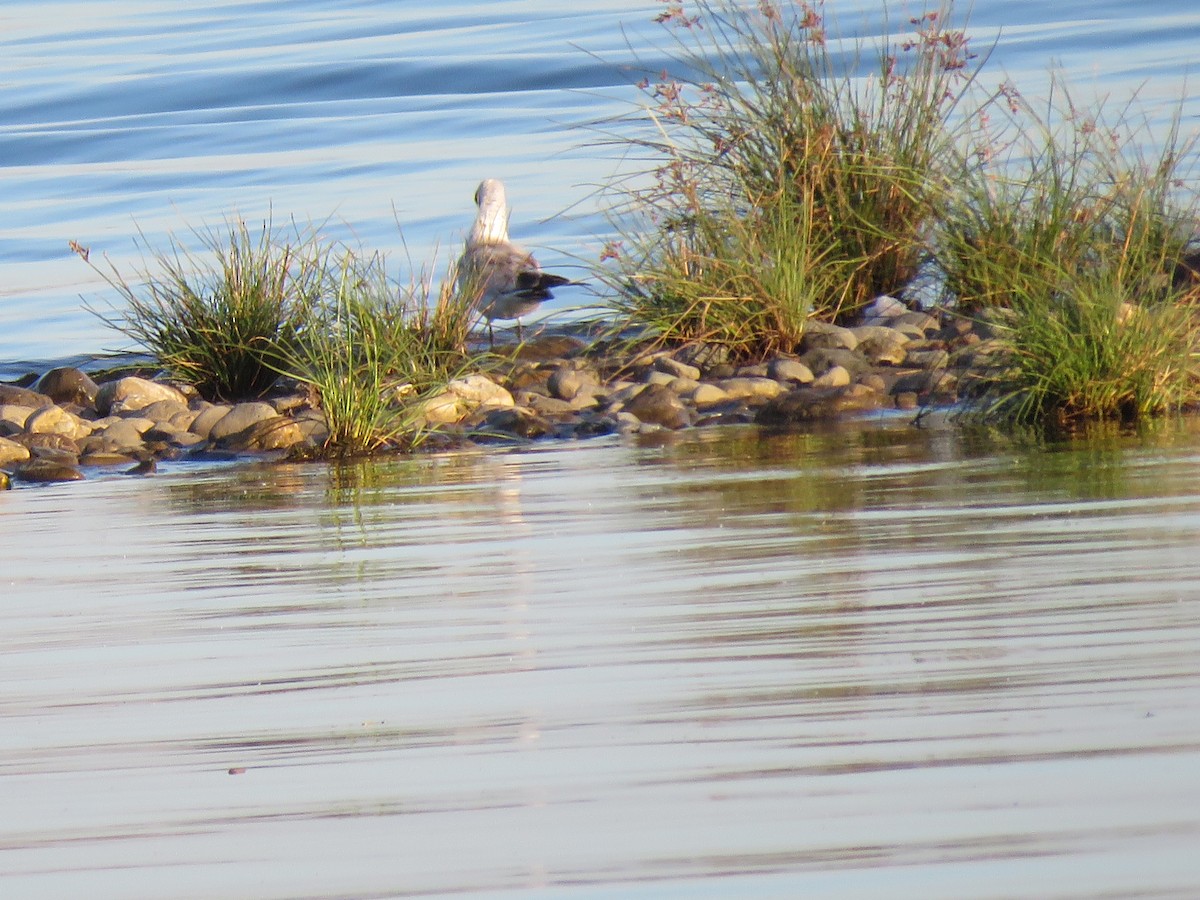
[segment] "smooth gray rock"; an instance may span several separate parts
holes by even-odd
[[[278,418],[278,414],[270,404],[258,400],[237,404],[209,428],[207,437],[212,441],[219,442],[243,431],[261,421]]]
[[[694,381],[699,381],[702,371],[697,367],[665,355],[657,358],[654,362],[654,368],[660,372],[677,377]]]
[[[13,441],[6,438],[0,437],[0,465],[26,461],[30,456],[29,449],[22,444]]]
[[[812,382],[815,374],[806,366],[797,360],[785,357],[776,357],[768,363],[768,376],[776,381],[787,382],[793,382],[803,384]]]
[[[164,400],[174,400],[184,407],[188,405],[186,397],[178,390],[170,386],[134,376],[128,376],[100,385],[95,398],[95,407],[100,416],[141,409],[157,401]]]
[[[691,416],[686,406],[676,393],[666,386],[651,384],[625,404],[623,411],[633,415],[643,424],[654,424],[671,429],[683,428],[690,424]]]
[[[211,428],[234,408],[229,405],[219,404],[217,405],[209,405],[199,411],[189,426],[189,430],[194,434],[206,439],[210,436]]]
[[[777,381],[767,377],[739,377],[718,380],[715,384],[725,392],[729,398],[751,401],[759,401],[772,399],[782,393],[786,389]]]
[[[35,483],[46,483],[63,482],[83,480],[85,476],[76,466],[52,460],[33,458],[15,468],[13,475],[20,480]]]
[[[8,405],[15,406],[21,406],[33,409],[54,404],[53,398],[39,392],[6,384],[0,384],[0,406]]]
[[[86,373],[75,367],[58,367],[47,372],[36,382],[36,390],[49,397],[57,404],[76,404],[83,407],[92,405],[99,389],[97,384]]]

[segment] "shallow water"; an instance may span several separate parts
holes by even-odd
[[[598,135],[580,126],[628,111],[641,71],[667,67],[667,35],[650,21],[664,7],[654,0],[616,0],[581,8],[543,0],[447,0],[440,2],[217,0],[186,11],[170,0],[127,0],[100,5],[59,1],[5,5],[0,19],[0,377],[15,377],[46,362],[123,346],[124,340],[83,307],[107,308],[116,294],[67,247],[74,240],[134,282],[143,256],[166,249],[170,232],[191,243],[190,229],[220,228],[228,216],[323,225],[327,233],[389,254],[398,278],[423,265],[443,271],[473,214],[471,196],[481,177],[500,177],[509,184],[514,235],[541,249],[542,262],[561,270],[595,261],[611,230],[593,190],[618,168],[613,151],[591,146]],[[1155,119],[1183,94],[1200,24],[1200,12],[1192,0],[1154,3],[975,0],[970,16],[978,50],[994,45],[989,70],[1037,96],[1044,88],[1050,64],[1062,65],[1082,91],[1141,92]],[[887,25],[874,1],[832,0],[828,6],[846,37],[901,30],[915,3],[895,2]],[[595,301],[587,291],[571,288],[546,307],[553,312]],[[1189,100],[1184,109],[1189,129],[1200,108]]]
[[[1039,448],[889,422],[789,437],[736,428],[640,441],[610,439],[335,467],[166,464],[150,479],[109,476],[0,494],[0,892],[4,897],[341,898],[442,894],[608,897],[1194,898],[1200,888],[1200,498],[1196,434],[1180,429]],[[66,248],[75,239],[127,272],[147,247],[232,213],[309,221],[400,258],[398,222],[416,262],[457,245],[480,177],[504,177],[515,205],[513,228],[558,269],[595,258],[608,228],[590,193],[616,163],[588,147],[578,124],[621,111],[632,97],[631,50],[651,69],[664,62],[648,22],[662,5],[629,0],[581,10],[547,2],[213,2],[186,12],[166,1],[7,4],[0,23],[0,378],[117,342],[79,302],[105,302],[104,284]],[[975,2],[972,18],[981,43],[996,39],[993,63],[1025,87],[1057,59],[1083,85],[1119,93],[1141,86],[1155,116],[1181,93],[1200,24],[1195,4]],[[831,3],[870,34],[878,3]],[[588,300],[565,290],[552,311]]]
[[[1200,878],[1200,565],[1200,454],[1190,433],[1104,438],[1040,450],[889,423],[786,437],[737,428],[641,442],[608,440],[348,466],[171,468],[149,479],[114,478],[0,495],[0,525],[6,535],[0,653],[0,868],[5,896],[338,898],[446,894],[594,897],[1194,897]]]

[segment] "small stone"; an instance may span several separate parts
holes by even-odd
[[[208,439],[218,442],[244,431],[258,422],[278,418],[277,414],[270,404],[260,401],[252,401],[237,404],[209,428]]]
[[[641,423],[655,424],[672,429],[682,428],[690,424],[691,418],[685,405],[675,393],[665,386],[650,384],[626,404],[623,411],[635,416]]]
[[[50,397],[42,393],[8,384],[0,384],[0,406],[21,406],[34,409],[53,404],[55,401]]]
[[[75,367],[59,367],[46,372],[36,384],[36,389],[50,398],[57,404],[76,404],[83,407],[92,405],[99,389],[97,384],[86,373]]]
[[[551,397],[564,401],[573,400],[582,390],[584,382],[583,377],[580,372],[572,368],[562,367],[552,372],[547,381],[547,388]]]
[[[95,398],[95,406],[98,413],[102,416],[141,409],[159,400],[175,400],[183,407],[187,406],[186,397],[178,390],[170,386],[134,376],[128,376],[100,385]]]
[[[936,369],[945,368],[949,361],[949,355],[945,349],[932,349],[928,350],[908,350],[903,361],[904,366],[928,369]]]
[[[919,404],[919,397],[917,393],[910,391],[905,391],[893,395],[893,401],[896,408],[902,410],[913,410],[918,408]]]
[[[273,415],[254,421],[241,431],[215,438],[210,434],[210,439],[215,440],[219,448],[239,452],[261,452],[287,449],[305,441],[305,435],[301,428],[289,417]]]
[[[884,294],[877,297],[861,312],[865,324],[870,320],[887,320],[896,318],[908,312],[908,307],[900,300],[892,296]]]
[[[699,409],[710,407],[729,401],[731,398],[728,392],[714,384],[700,383],[692,392],[689,398],[694,405]]]
[[[0,465],[16,462],[22,462],[30,458],[30,454],[29,449],[22,444],[0,436]]]
[[[520,401],[520,406],[530,409],[542,415],[559,416],[568,416],[576,409],[571,402],[531,392],[522,392],[516,399]]]
[[[717,386],[724,390],[729,398],[752,401],[759,400],[768,400],[777,396],[783,392],[784,388],[779,382],[767,377],[734,377],[716,382]]]
[[[233,409],[231,405],[210,405],[209,405],[199,411],[189,426],[189,430],[194,434],[206,439],[210,436],[211,428]]]
[[[858,378],[857,383],[862,385],[867,388],[878,393],[887,393],[888,389],[888,381],[877,373],[868,373]]]
[[[806,353],[801,360],[817,377],[830,368],[840,366],[845,369],[851,374],[852,378],[861,375],[869,369],[869,364],[863,356],[853,351],[842,349],[815,349]]]
[[[62,482],[83,480],[85,476],[76,466],[52,460],[34,458],[18,466],[13,473],[17,479],[34,483],[45,483]]]
[[[7,490],[11,489],[11,478],[8,472],[0,471],[0,490]]]
[[[73,439],[78,439],[84,437],[92,431],[92,426],[84,420],[56,405],[50,405],[37,410],[28,417],[25,423],[25,430],[31,433],[45,433],[61,434]]]
[[[56,451],[60,451],[77,456],[80,451],[79,445],[71,437],[54,433],[30,433],[26,432],[12,437],[13,441],[23,445],[36,455],[35,451],[39,449],[46,449]]]
[[[103,443],[98,446],[111,450],[121,451],[140,448],[144,442],[143,437],[144,432],[153,424],[146,420],[120,420],[96,432]],[[144,422],[146,427],[140,427]]]
[[[669,386],[678,380],[676,376],[657,370],[652,369],[646,371],[643,378],[644,384],[652,384],[656,385]]]
[[[792,382],[804,384],[812,382],[814,378],[813,372],[806,366],[797,360],[785,357],[775,357],[768,365],[768,376],[776,381],[787,382]]]
[[[810,422],[832,420],[850,412],[859,412],[874,409],[879,406],[879,396],[871,391],[858,389],[862,386],[853,385],[841,388],[818,388],[810,386],[800,387],[771,401],[760,410],[755,420],[760,424],[777,427],[785,427]]]
[[[828,369],[812,381],[813,388],[838,388],[848,386],[851,382],[851,375],[845,368],[839,365],[835,365]]]
[[[490,432],[504,434],[530,440],[546,437],[554,432],[554,425],[531,410],[519,407],[494,409],[488,412],[482,424],[484,429]]]
[[[927,335],[938,330],[940,326],[938,320],[929,314],[918,311],[909,311],[895,318],[893,327],[898,327],[909,325],[919,329],[923,335]]]
[[[664,355],[657,358],[654,362],[654,368],[663,373],[692,381],[699,381],[702,371],[697,367],[678,360],[669,356]]]
[[[109,451],[85,452],[79,459],[80,466],[95,467],[105,467],[119,465],[127,465],[136,461],[136,457],[131,454],[120,453]]]
[[[800,343],[800,348],[802,352],[818,349],[840,349],[852,351],[856,349],[858,341],[853,332],[847,328],[818,320],[812,319],[805,324],[805,331]]]
[[[16,434],[24,431],[26,422],[38,407],[14,404],[0,403],[0,436]]]
[[[512,408],[515,402],[510,392],[484,375],[473,374],[450,382],[447,386],[447,391],[461,399],[467,410],[482,408]]]
[[[136,411],[137,416],[148,419],[156,423],[170,420],[174,416],[187,410],[187,405],[172,399],[156,401],[145,406]]]

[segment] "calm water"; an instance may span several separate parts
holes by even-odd
[[[509,182],[514,234],[543,249],[543,261],[558,268],[594,261],[610,229],[593,192],[618,167],[610,152],[587,146],[597,136],[580,125],[629,110],[639,66],[656,72],[666,65],[664,31],[649,20],[664,7],[656,0],[611,0],[582,6],[544,0],[444,0],[437,2],[222,0],[188,5],[169,0],[115,0],[102,4],[50,0],[0,5],[0,377],[14,377],[38,362],[119,347],[123,339],[82,308],[81,297],[102,308],[115,298],[102,280],[67,248],[74,239],[133,278],[143,259],[135,243],[140,230],[150,251],[165,249],[170,232],[188,240],[189,229],[219,227],[228,216],[327,224],[327,232],[389,253],[397,276],[408,270],[401,234],[415,265],[445,266],[473,215],[473,188],[486,175]],[[1043,90],[1051,63],[1067,69],[1080,89],[1125,94],[1139,87],[1152,116],[1165,115],[1164,101],[1181,97],[1200,33],[1200,9],[1193,0],[1131,3],[1126,0],[974,0],[971,22],[979,49],[998,41],[989,67],[997,79],[1006,75],[1034,96]],[[829,0],[846,35],[877,35],[886,27],[875,0]],[[896,0],[889,29],[898,31],[918,4]],[[590,302],[585,290],[564,291],[550,310]],[[1187,103],[1189,126],[1200,105]]]
[[[1106,439],[1038,451],[974,442],[963,434],[883,425],[780,438],[737,429],[646,443],[608,441],[379,463],[355,467],[185,469],[0,495],[6,554],[0,622],[0,886],[5,897],[338,898],[467,893],[561,897],[1194,898],[1200,882],[1200,455],[1194,435]]]
[[[0,493],[0,897],[22,898],[357,898],[439,894],[568,897],[1196,898],[1200,889],[1200,442],[1193,428],[1032,448],[893,421],[823,433],[774,437],[749,429],[417,458],[347,468],[165,465],[152,479],[107,478]],[[590,193],[616,164],[588,148],[580,123],[621,111],[632,98],[629,43],[650,68],[664,64],[648,23],[660,3],[609,0],[600,11],[547,2],[210,2],[192,11],[162,0],[3,4],[0,22],[0,377],[117,342],[79,303],[105,300],[104,284],[66,248],[75,239],[124,269],[139,262],[138,247],[234,213],[309,221],[401,259],[399,224],[415,261],[458,245],[480,177],[504,177],[515,204],[513,227],[554,266],[594,258],[608,228]],[[976,1],[973,20],[981,41],[999,40],[992,63],[1021,84],[1041,84],[1052,59],[1096,91],[1142,89],[1154,116],[1181,94],[1200,30],[1195,3]],[[878,3],[830,4],[872,34]]]

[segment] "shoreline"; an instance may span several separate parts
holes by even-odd
[[[500,345],[482,366],[419,402],[427,437],[414,452],[544,440],[578,440],[601,435],[643,433],[732,424],[793,428],[889,410],[918,417],[925,411],[948,409],[981,392],[995,343],[983,324],[941,310],[913,311],[888,297],[874,304],[853,328],[811,320],[796,352],[741,366],[728,359],[719,345],[694,344],[658,349],[598,338],[582,325],[542,328],[525,343]],[[150,475],[163,460],[321,459],[328,432],[318,399],[308,385],[282,383],[262,398],[234,403],[211,403],[177,382],[128,374],[98,373],[99,382],[77,367],[59,367],[40,374],[26,386],[0,382],[0,467],[16,482],[39,483],[81,480],[96,472]]]

